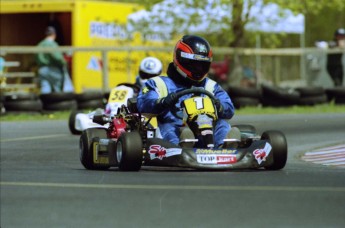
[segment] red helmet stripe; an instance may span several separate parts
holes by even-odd
[[[179,50],[189,53],[193,53],[193,50],[186,44],[180,40],[177,44],[176,43],[175,50],[181,49]],[[191,72],[182,66],[179,62],[176,57],[176,50],[174,53],[174,62],[177,66],[181,70],[187,75],[187,77],[191,78]]]
[[[191,47],[188,46],[188,45],[181,41],[179,41],[176,46],[176,49],[179,49],[185,52],[190,53],[194,53]]]

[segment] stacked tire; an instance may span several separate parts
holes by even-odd
[[[73,110],[77,109],[77,103],[75,99],[75,94],[71,92],[54,92],[52,93],[46,94],[42,94],[41,93],[40,98],[43,104],[43,110],[48,111],[56,111]]]
[[[2,96],[2,102],[1,113],[10,112],[41,112],[42,110],[42,103],[38,96],[38,95],[31,93],[17,93],[13,94],[7,95]]]
[[[295,89],[300,95],[299,102],[298,100],[298,105],[305,106],[310,106],[320,104],[327,103],[328,101],[325,91],[323,87],[300,87]]]
[[[5,98],[1,92],[0,95],[0,114],[2,115],[6,113],[6,110],[4,106],[4,98]]]
[[[252,106],[256,106],[260,105],[261,101],[261,90],[256,88],[248,88],[236,86],[229,86],[227,90],[228,93],[235,107],[235,108],[239,109],[243,107]]]
[[[80,94],[76,94],[76,98],[78,109],[79,110],[95,109],[100,108],[104,108],[104,94],[100,91],[92,91],[88,92],[85,92]]]
[[[262,87],[262,101],[261,101],[263,106],[284,107],[295,105],[298,105],[300,100],[300,93],[297,91],[293,89],[282,88],[275,86],[268,85],[262,84],[261,89]]]
[[[336,87],[334,88],[330,88],[325,90],[326,95],[329,102],[334,102],[336,104],[345,104],[345,87]]]

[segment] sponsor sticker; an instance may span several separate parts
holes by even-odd
[[[264,161],[266,161],[266,159],[268,156],[272,148],[272,146],[268,143],[266,143],[264,148],[262,149],[257,149],[253,151],[253,154],[259,165]]]
[[[105,165],[109,164],[109,158],[107,154],[102,154],[100,150],[99,150],[101,146],[100,147],[99,142],[93,142],[93,163],[96,164],[105,164]]]
[[[217,164],[232,164],[237,162],[236,156],[234,155],[217,155]]]
[[[159,159],[161,160],[166,157],[174,156],[175,155],[179,155],[182,153],[182,149],[180,148],[166,148],[159,145],[151,145],[148,152],[151,160],[155,159]]]
[[[181,55],[181,57],[194,60],[207,61],[212,61],[212,58],[205,56],[197,54],[183,52],[182,50]]]
[[[89,70],[100,71],[102,67],[100,62],[102,62],[97,58],[99,57],[91,57],[88,63],[87,68]]]
[[[211,155],[207,155],[197,154],[197,162],[201,164],[232,164],[237,162],[236,155],[231,154],[227,155],[215,155],[217,154]]]
[[[195,149],[195,153],[198,154],[236,154],[237,152],[237,150],[231,149]]]
[[[131,36],[130,35],[126,30],[125,26],[123,25],[113,23],[109,23],[96,21],[92,21],[89,25],[89,36],[92,38],[111,39],[122,40],[127,39]]]

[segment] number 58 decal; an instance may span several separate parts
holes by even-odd
[[[115,102],[124,102],[126,99],[128,91],[124,90],[112,90],[111,94],[110,94],[108,102],[110,103]]]

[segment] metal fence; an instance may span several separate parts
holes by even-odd
[[[276,85],[289,84],[285,82],[296,82],[305,85],[315,85],[316,77],[316,72],[321,81],[316,83],[324,84],[321,80],[329,78],[326,71],[326,63],[325,59],[328,53],[345,53],[344,49],[295,48],[291,49],[251,49],[241,48],[235,49],[223,47],[213,47],[214,60],[221,60],[226,56],[230,56],[230,62],[237,58],[241,64],[250,67],[260,74],[261,80],[268,81]],[[102,68],[103,90],[107,90],[109,81],[108,74],[108,59],[107,57],[109,52],[128,52],[128,59],[126,68],[131,69],[131,54],[135,52],[165,52],[172,53],[173,47],[156,48],[154,47],[130,47],[126,46],[120,47],[83,47],[63,46],[56,48],[49,48],[22,46],[0,46],[0,55],[6,58],[11,55],[11,59],[18,59],[18,61],[24,61],[22,55],[31,56],[33,60],[33,54],[54,52],[58,51],[71,54],[79,52],[100,52],[102,57]],[[27,68],[34,63],[22,63],[20,64]],[[0,76],[5,78],[7,74],[2,72]],[[343,54],[343,64],[345,67],[345,54]],[[317,62],[318,66],[316,68],[314,63]],[[24,71],[30,71],[30,69],[25,69]]]

